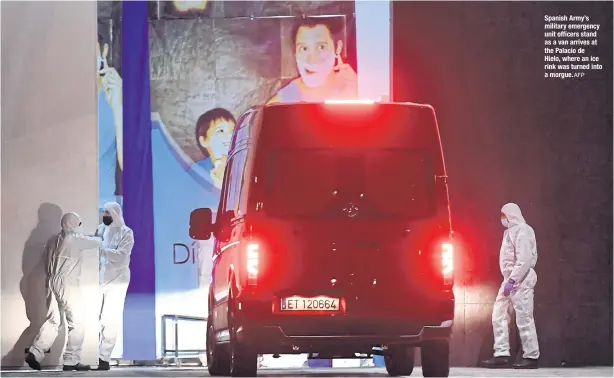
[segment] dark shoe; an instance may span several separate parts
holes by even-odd
[[[38,362],[33,354],[28,352],[27,357],[26,355],[25,361],[28,365],[31,368],[35,370],[41,371],[42,369],[40,363]]]
[[[513,368],[516,369],[537,369],[538,367],[538,361],[537,359],[523,358],[520,362],[516,363],[513,364]]]
[[[98,366],[96,370],[101,371],[106,371],[110,370],[110,366],[109,362],[99,359]]]
[[[480,364],[481,367],[492,369],[501,368],[505,368],[509,367],[509,357],[505,356],[500,356],[496,357],[493,357],[487,360],[482,361]]]
[[[92,368],[88,365],[86,365],[79,363],[75,365],[64,365],[63,367],[63,371],[90,371],[91,369]]]

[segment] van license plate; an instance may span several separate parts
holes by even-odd
[[[325,296],[313,297],[309,298],[297,296],[285,298],[281,299],[281,311],[328,311],[332,312],[339,311],[340,300],[337,298],[323,297]]]

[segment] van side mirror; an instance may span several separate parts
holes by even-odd
[[[197,240],[209,240],[214,230],[212,210],[208,208],[201,208],[192,211],[190,215],[189,230],[189,234],[192,239]]]

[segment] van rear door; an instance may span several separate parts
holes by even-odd
[[[436,126],[431,122],[414,123],[419,117],[404,108],[367,109],[361,117],[347,116],[348,108],[337,114],[329,109],[315,108],[309,114],[298,114],[269,126],[265,109],[261,144],[258,148],[256,169],[259,185],[259,211],[266,224],[262,237],[270,258],[263,266],[263,279],[279,297],[298,296],[306,297],[325,296],[344,299],[349,314],[365,317],[377,306],[378,313],[399,311],[399,300],[418,299],[429,291],[429,283],[437,279],[437,260],[433,259],[442,237],[449,234],[447,195],[439,197],[435,178],[443,169]],[[410,310],[416,313],[415,302]],[[352,132],[347,138],[342,133]]]

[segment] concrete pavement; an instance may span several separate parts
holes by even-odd
[[[2,371],[1,375],[5,377],[80,377],[84,376],[125,377],[202,377],[209,376],[205,368],[148,367],[119,367],[107,372],[74,372],[70,373],[59,371],[49,371],[37,372],[29,370],[9,371]],[[457,377],[614,377],[613,367],[588,367],[586,368],[544,368],[536,370],[527,370],[523,371],[510,369],[489,370],[478,368],[452,368],[450,376]],[[384,368],[354,368],[350,369],[336,368],[332,369],[260,369],[258,377],[312,377],[316,378],[329,377],[356,377],[360,378],[375,377],[388,377]],[[421,367],[416,367],[411,377],[422,377]]]

